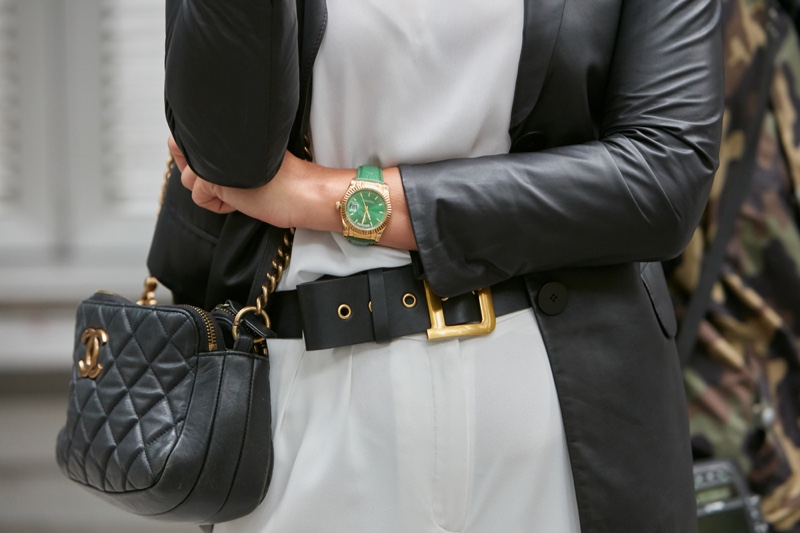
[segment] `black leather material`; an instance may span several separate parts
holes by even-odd
[[[531,11],[552,11],[552,18],[529,12],[539,22],[526,33],[512,124],[530,107],[524,130],[512,130],[512,145],[531,131],[547,135],[545,150],[415,164],[399,164],[416,243],[429,282],[438,295],[449,296],[492,284],[515,275],[556,269],[663,260],[679,255],[691,237],[703,211],[718,160],[722,102],[720,8],[714,0],[649,0],[645,2],[606,0],[586,4],[550,0],[528,3]],[[529,46],[538,51],[525,54]]]
[[[545,149],[547,146],[547,138],[542,132],[533,131],[524,134],[518,138],[514,140],[510,150],[511,153],[530,152],[539,151]]]
[[[272,462],[269,363],[267,357],[210,346],[205,320],[198,310],[175,306],[142,307],[117,296],[99,293],[81,303],[77,312],[75,352],[66,424],[58,435],[56,459],[63,472],[71,479],[125,510],[155,518],[200,523],[222,522],[247,514],[264,498],[271,474]],[[99,361],[103,367],[96,379],[81,377],[77,369],[87,350],[79,338],[87,328],[100,328],[108,334],[108,342],[99,349]],[[213,335],[221,343],[222,331],[213,323]]]
[[[298,30],[298,48],[300,52],[300,68],[299,91],[300,101],[291,134],[289,148],[292,153],[301,159],[305,159],[307,154],[305,153],[306,139],[309,132],[309,122],[311,102],[313,66],[323,38],[327,24],[327,7],[325,1],[311,1],[297,0]]]
[[[190,191],[182,186],[178,166],[173,164],[166,186],[164,201],[159,213],[148,260],[149,271],[158,277],[159,281],[170,288],[176,301],[205,307],[206,289],[219,237],[225,225],[227,218],[197,206],[192,200]],[[182,261],[187,257],[194,257],[194,261],[179,273],[169,267]]]
[[[547,349],[561,410],[583,533],[694,533],[697,526],[687,409],[682,399],[684,384],[673,339],[666,335],[645,284],[641,267],[636,263],[604,267],[563,269],[524,276],[531,295],[534,299],[548,283],[559,283],[568,289],[569,301],[561,313],[551,316],[538,312],[538,321]],[[661,275],[657,263],[648,277]]]
[[[192,169],[204,179],[221,185],[251,187],[269,182],[282,163],[298,104],[299,70],[297,44],[296,4],[294,0],[263,2],[248,0],[228,0],[222,3],[214,0],[167,0],[165,101],[167,121],[177,143]],[[258,127],[259,135],[252,135],[250,128],[242,128],[245,124]],[[232,98],[218,98],[227,92]]]
[[[368,305],[372,322],[375,342],[380,343],[384,343],[391,340],[388,306],[386,295],[386,289],[384,281],[383,269],[371,269],[367,273],[370,299]]]
[[[648,293],[652,305],[664,333],[670,338],[675,337],[678,329],[677,319],[672,303],[661,263],[641,263],[641,276]]]
[[[552,58],[567,3],[563,0],[538,0],[525,2],[524,7],[523,48],[521,52],[510,123],[510,130],[513,140],[521,137],[520,132],[524,133],[524,125],[538,99],[545,81],[545,75]],[[608,10],[610,6],[597,7]],[[593,25],[598,21],[592,21]]]
[[[269,310],[274,331],[279,338],[304,338],[307,350],[317,350],[370,342],[384,342],[397,337],[425,332],[431,325],[423,282],[414,277],[412,266],[390,269],[377,269],[341,278],[327,278],[299,285],[296,291],[279,292],[271,295]],[[495,315],[500,316],[532,306],[522,278],[515,278],[491,287]],[[482,318],[477,296],[470,293],[446,299],[442,304],[446,325],[454,325],[480,322]],[[338,312],[341,305],[348,306],[347,318],[340,317]],[[405,302],[412,305],[404,305],[405,295],[411,295]]]

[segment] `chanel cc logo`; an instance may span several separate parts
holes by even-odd
[[[103,368],[98,359],[100,348],[108,342],[108,335],[103,329],[89,328],[82,333],[81,342],[86,344],[86,348],[85,359],[78,361],[79,374],[83,377],[94,379],[99,375]]]

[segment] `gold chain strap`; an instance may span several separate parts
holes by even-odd
[[[152,306],[157,305],[157,301],[155,297],[155,292],[158,285],[158,280],[152,276],[148,276],[144,283],[144,288],[139,300],[137,302],[138,305],[143,305]],[[168,183],[171,171],[171,167],[174,162],[174,158],[170,155],[166,163],[159,201],[159,212],[163,205],[167,190]]]
[[[266,309],[269,295],[275,292],[284,272],[288,268],[291,258],[291,249],[295,232],[295,228],[288,228],[284,235],[283,240],[277,251],[276,256],[272,262],[270,270],[267,275],[267,280],[262,286],[262,294],[257,298],[256,305],[258,309]]]
[[[271,326],[270,320],[266,310],[270,294],[275,292],[284,272],[288,267],[291,257],[290,253],[296,228],[288,228],[284,234],[284,238],[278,249],[275,257],[272,262],[264,283],[261,288],[261,293],[256,300],[255,306],[251,306],[245,307],[238,312],[234,320],[234,324],[232,330],[234,340],[238,339],[238,326],[243,317],[249,313],[254,313],[262,318],[267,328]],[[264,339],[257,339],[256,343],[263,342]]]
[[[166,163],[166,167],[164,173],[161,192],[159,200],[159,211],[163,204],[165,199],[170,175],[172,166],[174,162],[174,158],[170,155]]]
[[[295,228],[288,228],[273,260],[265,282],[262,286],[261,294],[257,297],[255,306],[244,307],[235,317],[232,331],[234,339],[238,338],[238,324],[245,315],[251,312],[262,317],[266,326],[270,328],[270,320],[266,310],[270,294],[275,292],[284,272],[288,268],[291,257],[291,250],[295,233]],[[313,161],[311,146],[310,136],[304,135],[304,156],[307,161]],[[261,343],[265,339],[257,339],[256,344]]]

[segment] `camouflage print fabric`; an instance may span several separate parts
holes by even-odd
[[[800,218],[797,193],[800,189],[800,44],[790,16],[779,10],[774,27],[769,27],[765,0],[723,0],[725,50],[726,100],[720,165],[703,221],[681,259],[667,266],[678,318],[697,283],[703,256],[717,229],[720,194],[728,176],[737,172],[747,145],[757,142],[757,157],[747,196],[740,210],[719,278],[714,286],[709,310],[700,326],[695,351],[684,372],[694,449],[699,456],[735,457],[755,492],[762,496],[762,510],[774,531],[800,532],[800,282]],[[758,80],[762,72],[768,31],[779,41],[772,73],[769,105],[759,135],[745,139],[746,124],[755,120]]]

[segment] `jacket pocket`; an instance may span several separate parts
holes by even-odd
[[[663,332],[669,338],[673,338],[677,332],[677,321],[669,292],[661,264],[656,262],[640,263],[640,274],[646,289],[655,313]]]
[[[147,262],[150,274],[154,276],[166,287],[170,289],[176,302],[187,303],[203,307],[206,293],[210,268],[220,232],[226,217],[201,208],[192,201],[190,192],[181,185],[180,175],[175,165],[167,183],[166,192],[156,225]]]

